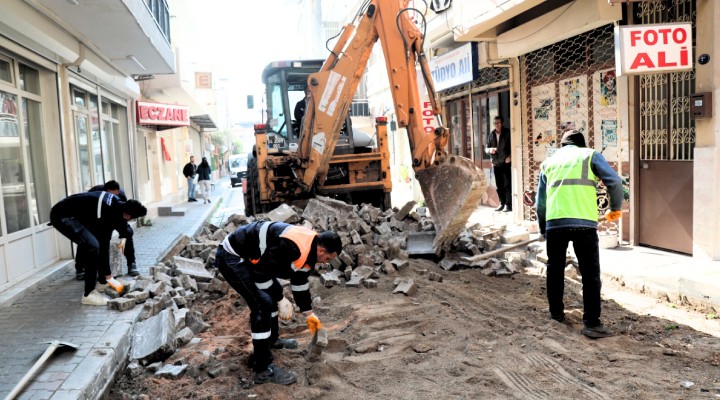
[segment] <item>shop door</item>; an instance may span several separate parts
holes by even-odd
[[[663,74],[645,75],[638,78],[640,108],[638,107],[640,156],[638,204],[639,225],[638,230],[638,244],[692,254],[693,204],[693,162],[695,138],[695,125],[690,116],[690,95],[695,85],[694,79],[695,71]],[[649,24],[680,21],[692,21],[695,26],[695,0],[674,0],[667,3],[668,7],[643,7],[637,4],[635,9],[643,24]]]

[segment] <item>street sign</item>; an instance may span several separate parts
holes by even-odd
[[[689,70],[693,69],[692,46],[692,23],[669,23],[664,24],[616,26],[615,33],[616,69],[619,75],[627,75]]]

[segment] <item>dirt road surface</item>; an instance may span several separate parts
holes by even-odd
[[[329,343],[319,363],[306,362],[303,352],[311,338],[301,318],[280,327],[285,337],[295,337],[301,342],[298,350],[275,350],[276,363],[297,372],[300,380],[292,386],[252,385],[252,373],[246,364],[252,349],[249,333],[248,310],[237,293],[193,306],[203,311],[212,328],[201,334],[202,342],[185,346],[166,362],[181,361],[197,371],[205,367],[210,353],[228,367],[227,374],[214,378],[185,376],[178,380],[158,379],[149,374],[133,379],[124,376],[112,390],[111,399],[132,399],[143,393],[150,399],[548,399],[694,399],[720,398],[720,332],[718,320],[706,310],[680,309],[668,302],[631,294],[606,282],[603,295],[620,299],[627,308],[608,298],[603,303],[603,320],[617,335],[595,341],[581,336],[582,300],[579,285],[570,281],[566,286],[567,320],[562,324],[548,319],[544,277],[521,273],[510,278],[486,277],[477,270],[445,271],[429,260],[411,260],[411,266],[393,276],[381,275],[377,288],[324,288],[315,280],[312,293],[322,298],[316,310],[328,331]],[[419,288],[413,297],[392,293],[395,276],[413,277]],[[443,282],[430,281],[427,275],[419,275],[418,268],[441,273]],[[688,326],[693,325],[711,334],[707,334]],[[650,311],[663,317],[646,315]]]

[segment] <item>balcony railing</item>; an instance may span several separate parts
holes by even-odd
[[[171,43],[170,28],[170,21],[169,10],[167,0],[144,0],[148,9],[153,16],[159,28],[163,34],[169,44]]]

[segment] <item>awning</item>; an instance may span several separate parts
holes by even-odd
[[[216,130],[217,127],[210,116],[210,115],[206,114],[202,115],[198,115],[189,117],[191,121],[203,128],[203,130]]]

